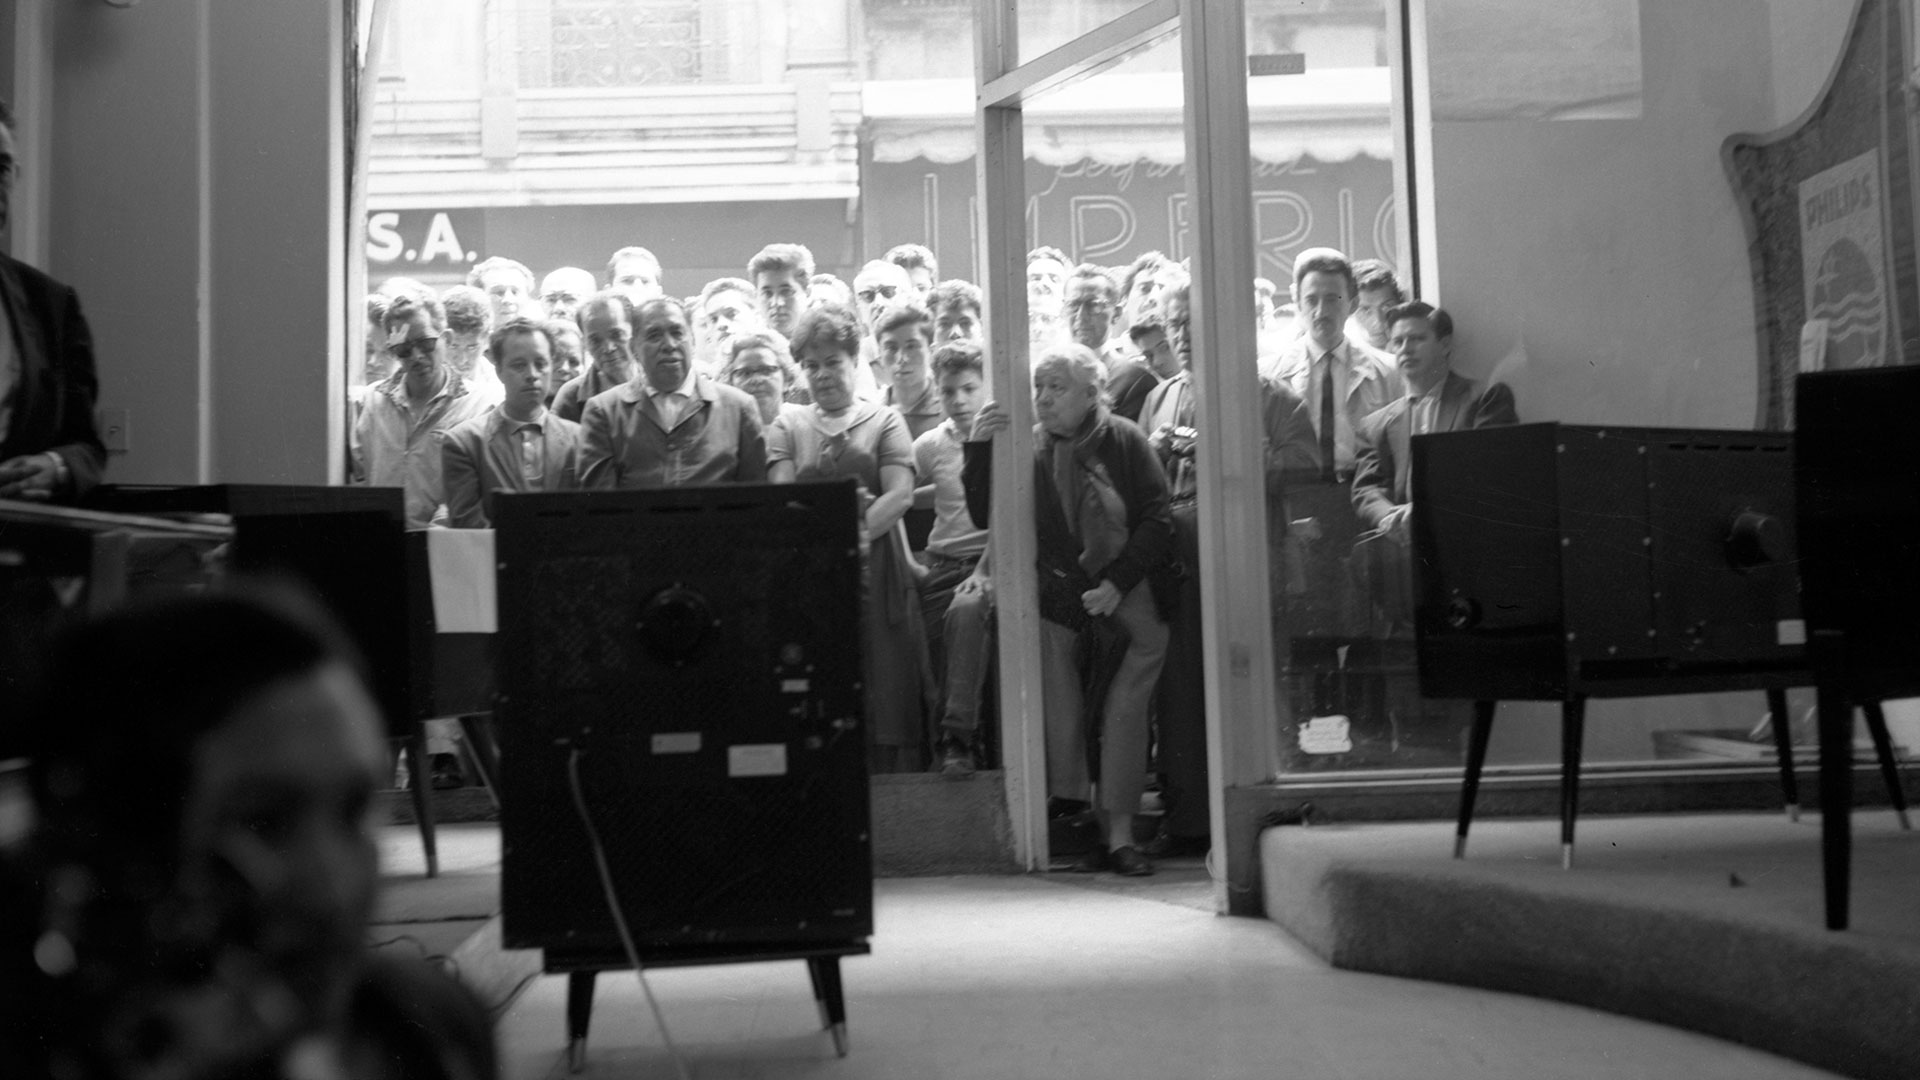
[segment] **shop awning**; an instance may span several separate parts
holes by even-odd
[[[1181,77],[1178,73],[1107,74],[1067,87],[1028,108],[1027,157],[1051,166],[1085,160],[1116,166],[1144,159],[1159,164],[1178,164],[1185,156]],[[1350,68],[1248,80],[1253,158],[1277,164],[1306,156],[1327,162],[1343,162],[1362,154],[1383,159],[1392,158],[1390,72],[1385,68]],[[965,78],[867,82],[862,89],[862,107],[877,162],[900,162],[920,158],[945,164],[968,159],[974,154],[974,83]]]

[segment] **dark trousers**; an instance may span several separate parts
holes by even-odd
[[[929,574],[921,583],[921,606],[931,658],[940,687],[940,707],[935,720],[941,728],[963,738],[971,738],[978,727],[983,687],[993,648],[992,628],[993,601],[991,591],[958,597],[954,589],[971,575],[978,559],[954,559],[923,552],[919,555]]]
[[[1169,647],[1156,692],[1158,762],[1166,799],[1166,824],[1169,834],[1187,840],[1208,837],[1210,824],[1206,746],[1203,629],[1200,592],[1199,553],[1196,506],[1192,501],[1175,501],[1172,513],[1175,553],[1188,569],[1178,609],[1169,625]]]

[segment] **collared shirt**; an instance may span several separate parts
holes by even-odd
[[[1409,430],[1411,435],[1422,435],[1434,432],[1440,402],[1445,384],[1445,379],[1440,379],[1425,393],[1409,394]]]
[[[496,408],[452,428],[442,436],[443,480],[449,524],[456,528],[491,528],[492,497],[496,492],[573,490],[579,487],[580,426],[544,410],[530,420],[513,420]]]
[[[894,408],[907,424],[910,437],[916,440],[925,433],[939,426],[944,418],[944,411],[938,402],[937,387],[929,382],[914,401],[902,405],[896,399],[896,387],[891,385],[885,388],[882,398],[882,404]]]
[[[678,386],[664,390],[657,389],[648,384],[646,394],[664,429],[670,431],[675,427],[691,397],[696,374],[691,368]]]
[[[638,378],[592,398],[582,415],[582,447],[580,463],[583,486],[592,489],[672,487],[721,482],[762,482],[766,479],[767,443],[755,400],[743,391],[694,374],[686,406],[669,428],[654,407],[642,380]]]
[[[368,486],[403,486],[408,528],[425,528],[433,522],[444,501],[442,454],[438,435],[492,407],[450,369],[443,384],[416,413],[408,394],[402,369],[374,388],[354,428],[353,453]]]
[[[965,435],[950,418],[921,435],[913,443],[916,472],[920,482],[934,486],[934,523],[927,539],[926,550],[934,555],[963,560],[977,559],[985,550],[989,532],[975,526],[967,510],[963,480]]]
[[[817,405],[777,418],[768,431],[768,463],[792,461],[799,481],[853,476],[875,496],[882,492],[882,469],[893,464],[914,471],[914,449],[903,419],[894,411],[871,402],[857,402],[837,423],[823,416]]]
[[[1322,350],[1305,336],[1290,341],[1261,373],[1278,382],[1284,383],[1303,400],[1317,441],[1319,435],[1321,387],[1329,369],[1327,361],[1330,354],[1336,362],[1332,365],[1335,392],[1334,469],[1344,475],[1354,469],[1358,446],[1357,432],[1365,418],[1405,395],[1404,379],[1389,359],[1351,340],[1344,340],[1330,352]]]
[[[530,420],[515,420],[496,409],[495,414],[501,427],[508,429],[517,445],[522,478],[532,486],[539,485],[547,472],[545,428],[548,419],[547,410],[542,406]]]

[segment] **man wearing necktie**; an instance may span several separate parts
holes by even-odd
[[[1168,341],[1183,370],[1150,391],[1141,409],[1141,425],[1168,473],[1175,554],[1187,569],[1178,607],[1170,619],[1168,652],[1156,692],[1159,758],[1168,804],[1163,826],[1169,846],[1197,844],[1208,835],[1204,676],[1197,515],[1197,473],[1194,456],[1197,423],[1192,379],[1198,360],[1191,334],[1191,286],[1186,278],[1165,279],[1159,303]],[[1281,478],[1288,472],[1317,472],[1320,462],[1307,406],[1290,387],[1254,373],[1255,357],[1246,357],[1240,363],[1210,361],[1208,377],[1252,381],[1260,391],[1269,529],[1277,538],[1286,528]]]
[[[691,323],[683,302],[663,296],[643,302],[635,310],[632,336],[638,345],[641,370],[632,381],[598,395],[588,403],[582,417],[581,473],[583,486],[591,489],[646,488],[729,482],[765,482],[767,474],[766,442],[755,399],[737,388],[712,381],[694,369]]]
[[[494,493],[502,491],[553,491],[579,488],[580,425],[555,415],[544,403],[551,381],[553,339],[545,325],[517,317],[494,330],[486,352],[503,384],[505,396],[496,408],[462,423],[443,434],[442,469],[450,526],[457,528],[490,528]]]
[[[1309,405],[1324,481],[1345,483],[1351,477],[1357,454],[1356,433],[1364,419],[1402,394],[1402,381],[1388,360],[1363,343],[1349,339],[1345,331],[1358,294],[1353,269],[1344,256],[1332,249],[1320,248],[1305,251],[1296,259],[1293,292],[1305,333],[1282,349],[1264,374],[1285,383]]]

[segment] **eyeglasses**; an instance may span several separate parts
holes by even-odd
[[[863,302],[872,303],[876,298],[893,299],[897,294],[898,290],[896,286],[878,286],[871,289],[859,291],[858,296]]]
[[[397,344],[389,345],[387,351],[398,360],[407,361],[418,355],[430,354],[435,348],[440,340],[439,335],[431,335],[407,340]]]
[[[751,381],[757,379],[772,378],[782,374],[781,368],[773,367],[761,367],[747,368],[743,367],[732,369],[729,373],[729,380],[736,383]]]

